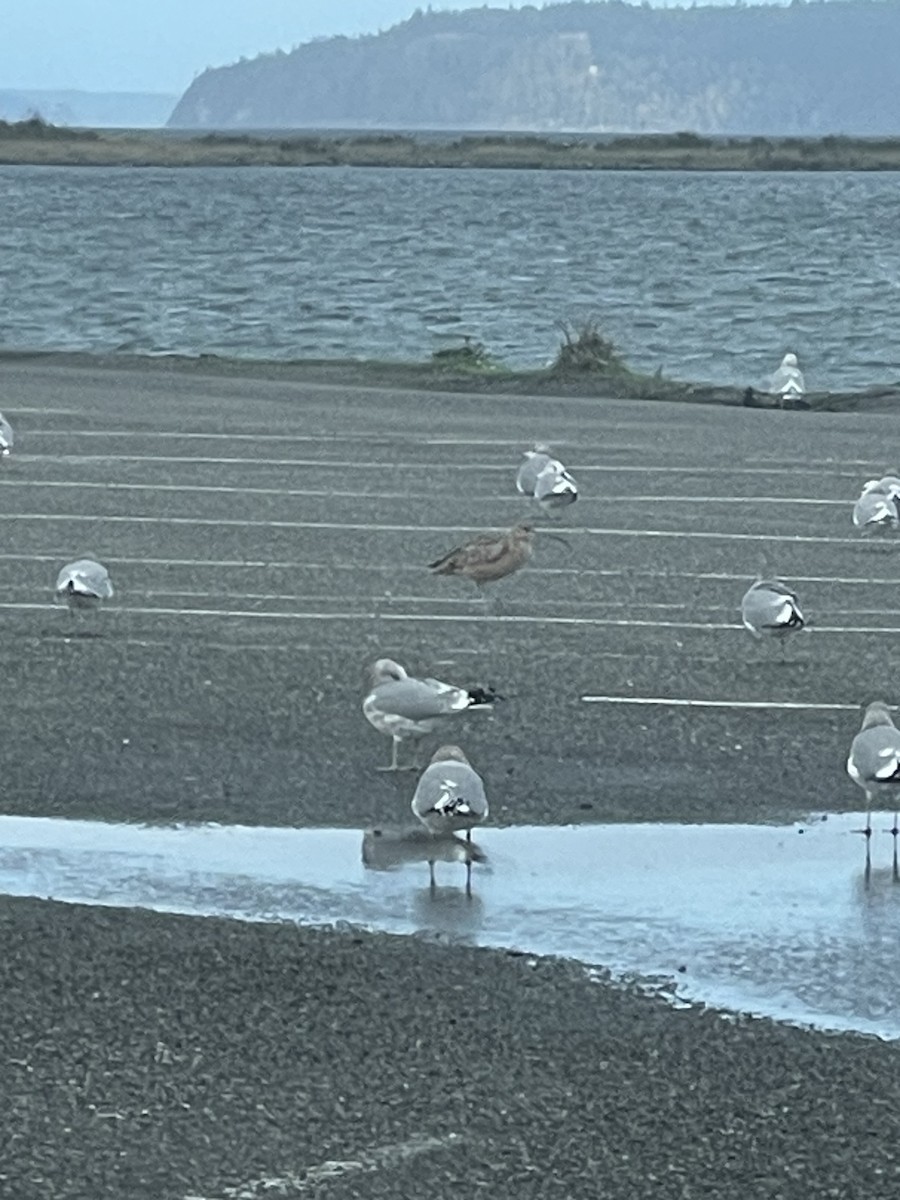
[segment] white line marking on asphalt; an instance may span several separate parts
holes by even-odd
[[[468,614],[398,613],[380,611],[377,605],[364,611],[280,611],[155,607],[121,605],[108,611],[146,616],[162,616],[284,621],[348,621],[465,624],[483,623],[519,625],[589,626],[598,628],[691,630],[703,633],[715,631],[741,631],[744,627],[738,623],[658,621],[653,620],[527,615],[498,615],[481,612]],[[900,627],[886,626],[823,626],[814,626],[814,634],[900,634]],[[0,602],[0,611],[54,611],[53,603],[21,602]]]
[[[383,471],[387,468],[403,470],[500,471],[514,475],[516,463],[436,463],[431,461],[397,462],[383,458],[379,460],[336,460],[320,458],[287,459],[201,456],[35,454],[19,453],[16,457],[21,462],[99,463],[124,462],[174,463],[255,466],[302,466]],[[667,475],[739,476],[821,474],[819,470],[800,470],[729,467],[685,466],[674,465],[569,463],[568,467],[575,474],[626,474],[631,473]],[[857,479],[859,473],[830,471],[830,477]]]
[[[389,1168],[426,1153],[464,1144],[467,1139],[463,1135],[451,1132],[440,1136],[414,1135],[405,1141],[372,1147],[362,1151],[350,1160],[327,1160],[319,1164],[280,1176],[264,1176],[236,1186],[227,1186],[217,1189],[215,1198],[190,1192],[183,1200],[261,1200],[265,1197],[303,1195],[313,1192],[321,1196],[322,1185],[329,1180],[360,1173],[370,1174]]]
[[[393,575],[403,572],[421,574],[424,566],[413,564],[318,563],[303,561],[218,559],[206,560],[104,555],[104,561],[108,564],[219,569],[231,568],[334,572],[339,571],[385,573]],[[607,569],[585,568],[553,568],[529,566],[528,575],[629,579],[640,578],[668,580],[679,579],[750,583],[754,577],[745,573],[658,571],[636,568]],[[808,583],[832,585],[900,587],[900,578],[799,576],[791,574],[790,581],[796,585]],[[55,553],[24,554],[0,552],[0,561],[31,563],[45,562],[54,563],[67,556],[69,550],[63,549]],[[470,594],[469,600],[474,600],[474,594]]]
[[[457,525],[452,526],[290,521],[284,520],[267,521],[231,518],[205,518],[110,514],[101,515],[33,513],[4,513],[3,521],[76,522],[241,528],[301,529],[360,532],[439,533],[457,537],[463,534],[481,532],[480,527]],[[704,530],[634,530],[583,526],[565,528],[565,533],[628,538],[685,539],[843,545],[859,545],[859,537],[836,537],[816,535],[728,533]]]
[[[637,697],[615,696],[583,695],[580,699],[586,703],[598,703],[633,705],[718,708],[729,709],[739,709],[817,711],[860,711],[859,704],[764,701],[741,701],[655,697]]]
[[[240,486],[127,482],[0,479],[0,488],[84,489],[106,491],[216,493],[299,497],[342,498],[377,500],[395,500],[433,499],[433,493],[404,491],[396,492],[325,489],[289,489]],[[581,498],[588,503],[639,503],[748,505],[757,504],[786,506],[837,507],[851,509],[851,503],[843,499],[825,499],[755,496],[602,495]],[[486,495],[479,498],[485,501],[523,505],[521,495]]]

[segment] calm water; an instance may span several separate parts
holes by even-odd
[[[0,817],[0,894],[29,895],[69,901],[319,925],[343,922],[399,934],[441,935],[467,943],[562,956],[609,968],[616,975],[649,977],[683,998],[834,1029],[852,1029],[900,1039],[900,964],[895,947],[900,895],[889,838],[873,839],[873,867],[866,877],[859,813],[798,826],[683,826],[643,825],[478,829],[475,839],[489,860],[473,869],[472,899],[465,898],[463,865],[438,855],[436,892],[431,893],[421,837],[409,856],[397,853],[404,843],[394,841],[389,856],[362,865],[362,833],[346,829],[277,829],[218,826],[148,828],[40,818]]]
[[[421,358],[469,333],[511,364],[539,364],[551,357],[559,340],[555,321],[596,316],[633,365],[683,378],[759,384],[789,347],[800,355],[810,388],[844,388],[900,379],[900,243],[894,234],[898,175],[848,173],[827,175],[296,169],[205,170],[0,168],[0,349],[36,348],[286,358],[307,356]]]

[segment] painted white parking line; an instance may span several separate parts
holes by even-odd
[[[730,700],[652,697],[583,695],[581,699],[584,703],[623,705],[638,705],[668,707],[688,707],[734,709],[820,711],[845,711],[860,712],[860,704],[796,702],[766,701],[734,701]]]
[[[433,493],[405,491],[361,491],[357,490],[272,488],[245,486],[156,483],[144,482],[68,481],[0,478],[0,488],[32,488],[140,492],[238,494],[295,497],[364,499],[369,500],[433,500]],[[677,505],[682,504],[760,505],[828,507],[852,508],[851,502],[844,499],[823,499],[769,496],[696,496],[632,494],[604,495],[581,497],[583,502],[597,504],[628,503]],[[523,498],[517,494],[479,496],[480,501],[523,505]]]
[[[206,518],[113,514],[107,515],[32,513],[4,513],[3,522],[24,521],[56,523],[75,522],[212,527],[235,528],[300,529],[352,532],[440,533],[451,537],[480,532],[480,527],[457,525],[417,525],[272,520],[268,521],[231,518]],[[581,526],[565,528],[565,533],[572,536],[580,534],[623,538],[688,539],[752,542],[772,542],[801,544],[860,545],[859,537],[836,537],[819,535],[729,533],[705,530],[675,530],[623,529]]]
[[[742,632],[743,626],[736,623],[714,622],[660,621],[638,619],[527,615],[497,615],[481,611],[463,614],[446,613],[382,612],[379,603],[371,603],[364,611],[261,611],[257,610],[151,607],[122,604],[108,611],[148,616],[237,619],[255,621],[347,621],[462,624],[487,624],[589,627],[599,628],[691,630],[706,634],[715,631]],[[815,636],[835,634],[868,635],[900,635],[900,627],[884,626],[823,626],[814,626]],[[0,602],[0,611],[56,611],[54,603],[18,602]]]
[[[478,472],[496,471],[514,475],[517,463],[513,462],[494,463],[480,462],[457,463],[422,460],[413,462],[392,460],[386,457],[375,460],[338,460],[322,458],[267,458],[117,454],[37,454],[21,453],[16,456],[18,462],[99,463],[174,463],[223,465],[321,467],[360,470],[438,470]],[[573,473],[582,475],[599,474],[633,474],[725,476],[729,478],[736,476],[823,474],[820,470],[745,467],[654,464],[644,463],[619,464],[573,463],[566,464]],[[831,478],[858,479],[858,472],[833,470],[828,472]]]
[[[376,564],[248,559],[210,559],[170,558],[104,555],[104,561],[109,564],[132,565],[143,567],[184,567],[215,570],[233,568],[253,570],[283,570],[295,572],[310,571],[400,574],[421,574],[424,568],[419,564]],[[580,568],[551,568],[530,564],[527,575],[557,576],[575,579],[579,577],[621,579],[695,580],[728,583],[734,582],[746,584],[754,578],[747,573],[663,571],[627,567],[614,569]],[[790,581],[793,585],[813,584],[900,588],[900,578],[804,576],[791,574]],[[64,548],[55,553],[34,553],[28,554],[0,552],[0,562],[39,563],[56,563],[70,552]]]

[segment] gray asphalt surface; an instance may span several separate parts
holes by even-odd
[[[708,1012],[673,1012],[660,1003],[592,983],[566,964],[404,939],[12,901],[0,902],[0,951],[8,998],[0,1031],[4,1122],[0,1123],[0,1194],[12,1200],[219,1200],[316,1197],[320,1200],[448,1200],[452,1197],[695,1200],[883,1200],[896,1196],[900,1180],[894,1137],[900,1086],[897,1049],[866,1039],[826,1037],[761,1021],[731,1024]]]
[[[5,540],[0,565],[6,745],[3,811],[101,817],[356,825],[405,817],[413,779],[380,773],[390,748],[360,714],[368,665],[381,654],[454,683],[493,685],[506,699],[490,714],[474,713],[446,729],[486,777],[496,820],[529,823],[608,819],[753,820],[859,807],[861,796],[843,772],[846,750],[859,722],[853,707],[876,695],[896,699],[898,545],[865,543],[850,526],[850,508],[863,480],[896,466],[892,415],[798,413],[635,402],[405,393],[128,365],[87,366],[9,359],[0,361],[0,405],[18,428],[17,453],[0,468]],[[547,437],[578,477],[583,493],[562,526],[570,545],[540,539],[532,566],[496,587],[498,614],[485,616],[470,584],[430,575],[423,564],[474,530],[508,527],[529,511],[513,487],[520,449]],[[794,582],[814,629],[790,644],[787,665],[739,628],[739,599],[760,568]],[[83,554],[108,564],[118,596],[86,635],[72,638],[66,611],[50,607],[57,567]],[[788,703],[798,709],[699,708],[615,702],[625,698]]]
[[[846,709],[706,709],[582,702],[581,695],[853,705],[876,693],[894,699],[896,548],[861,544],[849,528],[849,508],[862,480],[895,466],[892,418],[569,400],[404,394],[190,370],[0,359],[0,407],[18,427],[18,454],[0,465],[4,812],[129,819],[354,824],[405,818],[414,778],[378,774],[390,748],[360,714],[367,664],[383,653],[454,682],[493,684],[506,698],[491,715],[473,714],[452,731],[484,776],[499,821],[763,819],[860,805],[842,764],[859,717]],[[590,982],[578,966],[419,940],[96,909],[0,898],[0,1195],[5,1200],[256,1200],[264,1196],[449,1200],[463,1195],[672,1200],[889,1200],[899,1191],[893,1127],[900,1096],[896,1046],[666,1007],[660,1001]],[[540,543],[533,566],[497,587],[502,613],[486,618],[461,582],[431,578],[422,565],[469,530],[511,525],[524,511],[512,485],[520,448],[550,437],[584,489],[566,525],[571,547]],[[781,664],[738,629],[738,601],[762,561],[796,583],[815,628]],[[108,564],[119,593],[90,636],[69,637],[67,613],[48,604],[57,567],[86,553]]]

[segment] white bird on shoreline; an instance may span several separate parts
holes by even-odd
[[[804,377],[799,367],[796,354],[789,352],[784,355],[780,365],[772,375],[769,385],[769,392],[779,398],[782,407],[788,406],[789,402],[802,396],[806,390]]]
[[[420,679],[410,676],[400,664],[391,659],[378,659],[372,667],[372,687],[363,702],[363,712],[369,722],[381,733],[392,738],[392,756],[390,765],[379,770],[415,769],[415,762],[404,768],[398,765],[399,744],[406,739],[418,739],[433,731],[443,720],[470,709],[490,708],[498,697],[490,690],[479,687],[468,689],[459,687],[431,678]]]

